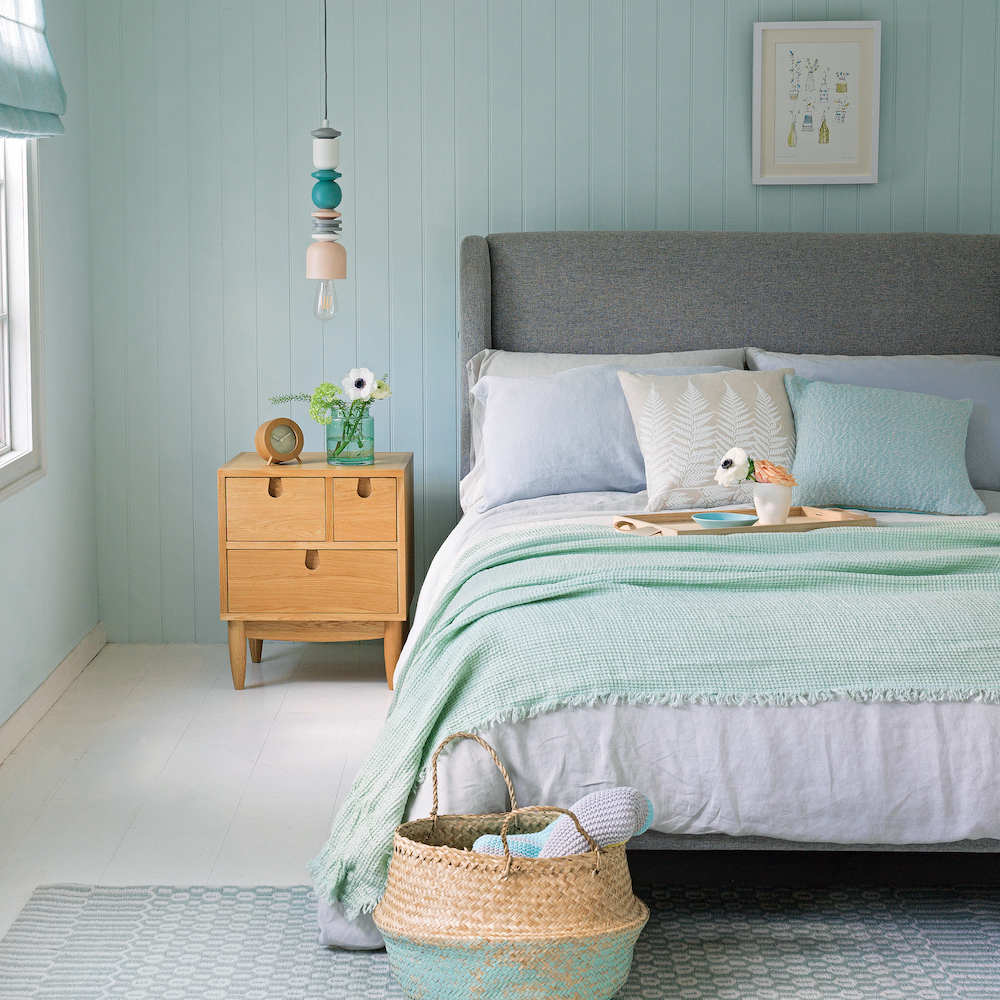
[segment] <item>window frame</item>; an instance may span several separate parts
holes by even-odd
[[[37,188],[37,140],[2,139],[3,166],[2,201],[3,220],[0,277],[6,276],[6,289],[0,289],[0,314],[6,304],[6,319],[0,322],[0,377],[6,381],[0,392],[0,438],[9,433],[9,447],[0,450],[0,502],[43,477],[46,471],[42,367],[39,231]]]

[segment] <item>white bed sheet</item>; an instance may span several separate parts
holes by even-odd
[[[566,709],[491,728],[482,734],[509,768],[520,804],[571,805],[578,797],[601,788],[628,785],[644,790],[654,804],[653,832],[670,835],[699,835],[705,846],[718,834],[808,843],[875,845],[944,844],[1000,836],[1000,799],[995,786],[1000,768],[1000,706],[975,703],[861,703],[843,700],[808,706],[644,706],[610,705]],[[610,524],[614,514],[642,512],[646,495],[589,493],[519,501],[481,514],[467,513],[435,556],[422,588],[411,632],[396,669],[395,683],[403,687],[409,652],[463,549],[477,541],[506,530],[535,524],[585,521]],[[440,803],[442,813],[500,812],[506,808],[505,787],[495,767],[478,745],[466,740],[445,749],[440,758]],[[383,943],[369,913],[347,922],[342,906],[319,901],[319,943],[350,949],[376,949]],[[407,819],[429,814],[432,784],[426,780],[408,803]],[[934,515],[874,514],[880,525],[935,519]],[[980,492],[990,519],[1000,519],[1000,493]]]
[[[860,703],[845,699],[812,706],[644,706],[608,705],[567,709],[493,727],[483,734],[507,764],[522,804],[567,805],[595,789],[629,784],[647,793],[654,805],[653,831],[670,834],[725,834],[817,843],[905,845],[1000,837],[1000,801],[994,778],[1000,771],[1000,706],[980,703]],[[431,565],[421,593],[411,637],[419,631],[461,552],[474,542],[503,531],[535,524],[585,521],[610,524],[613,514],[642,511],[646,494],[589,493],[520,501],[480,514],[468,513],[448,538]],[[503,781],[482,750],[468,741],[444,752],[441,759],[441,807],[444,812],[471,813],[502,811],[505,799]],[[431,782],[426,781],[410,802],[408,816],[428,814]],[[873,513],[880,525],[939,519],[934,515]],[[987,519],[1000,519],[1000,493],[983,492]],[[404,688],[410,638],[397,666],[396,683]]]

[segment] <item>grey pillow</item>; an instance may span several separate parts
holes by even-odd
[[[973,406],[965,447],[965,462],[972,485],[975,489],[1000,490],[1000,357],[984,355],[872,356],[806,355],[772,352],[747,348],[747,365],[752,370],[794,369],[797,376],[816,381],[922,393],[954,400],[971,399]]]
[[[644,464],[629,410],[619,381],[617,364],[581,367],[545,376],[512,377],[486,376],[480,378],[471,393],[484,406],[483,441],[487,459],[483,498],[473,509],[480,512],[511,501],[549,495],[596,491],[639,492],[645,488]],[[681,375],[727,371],[723,366],[652,369],[649,374]]]
[[[483,405],[472,391],[480,378],[489,375],[508,377],[543,376],[586,366],[611,365],[631,369],[637,366],[643,370],[699,366],[716,366],[727,369],[743,369],[745,365],[745,350],[741,347],[733,349],[720,349],[642,354],[611,354],[607,355],[531,352],[513,352],[495,349],[485,349],[472,357],[466,364],[470,397],[471,438],[469,449],[470,471],[460,482],[460,497],[463,510],[475,509],[483,498],[487,459],[482,430],[485,413]]]

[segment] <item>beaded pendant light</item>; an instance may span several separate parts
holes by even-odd
[[[313,212],[312,241],[306,256],[306,278],[319,280],[313,309],[316,318],[325,321],[337,315],[338,305],[334,281],[346,278],[346,250],[338,241],[341,229],[341,213],[336,210],[342,200],[342,191],[336,180],[342,176],[337,169],[339,162],[339,131],[330,127],[328,115],[327,17],[327,0],[323,0],[324,110],[323,126],[313,131],[313,164],[316,169],[311,175],[317,180],[312,190],[312,200],[317,210]]]

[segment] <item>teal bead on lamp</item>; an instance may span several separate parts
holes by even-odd
[[[315,206],[320,209],[337,209],[342,199],[342,191],[336,180],[343,175],[334,169],[316,170],[312,175],[317,181],[312,190],[312,200]]]

